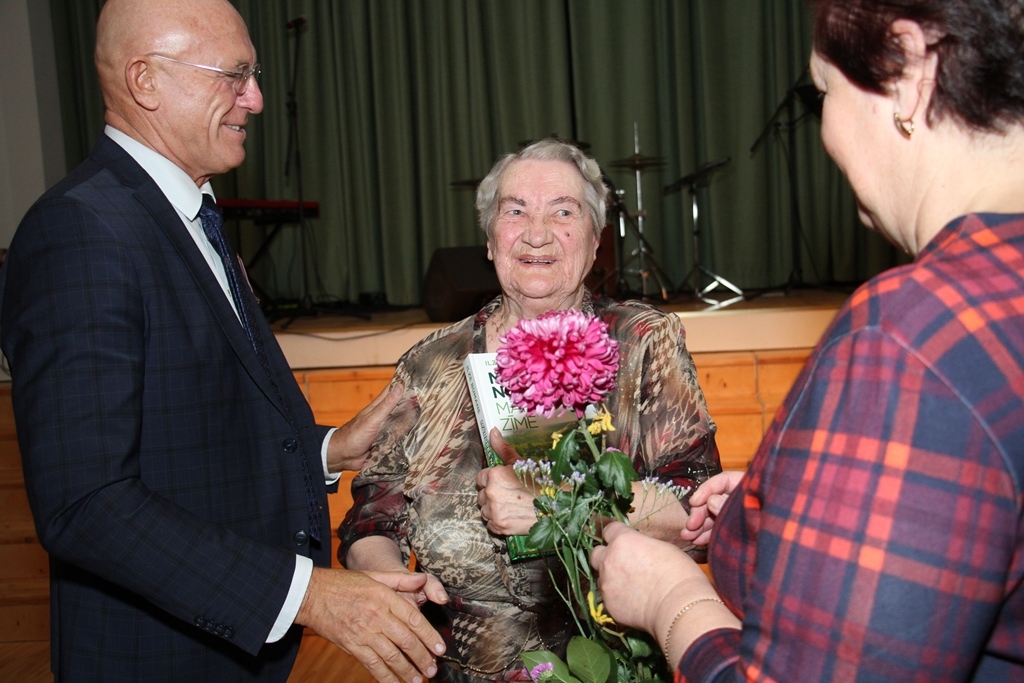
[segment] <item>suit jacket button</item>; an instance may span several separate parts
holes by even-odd
[[[203,617],[201,616],[196,616],[194,619],[194,623],[197,627],[204,628],[205,626],[205,621]]]
[[[308,534],[304,530],[300,530],[294,534],[294,540],[297,545],[305,545],[308,541]]]
[[[297,450],[298,446],[297,440],[293,438],[289,438],[284,440],[282,446],[285,451],[289,453],[293,453]]]
[[[229,626],[225,628],[223,636],[228,639],[229,639],[233,638],[234,632],[234,628]]]

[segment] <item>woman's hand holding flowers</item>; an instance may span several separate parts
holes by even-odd
[[[520,458],[517,452],[501,435],[498,429],[492,428],[490,435],[490,445],[506,465],[483,468],[478,474],[476,480],[478,491],[477,503],[481,511],[481,515],[491,533],[502,535],[514,535],[527,534],[537,519],[536,510],[533,503],[535,493],[526,488],[512,467]]]
[[[616,521],[605,528],[604,537],[607,545],[595,547],[590,561],[597,574],[597,581],[605,606],[617,623],[641,629],[655,636],[669,662],[675,663],[699,635],[714,628],[739,628],[739,622],[721,602],[714,588],[700,567],[682,549],[648,537]]]
[[[549,312],[532,320],[522,320],[500,339],[503,345],[496,355],[497,379],[514,404],[530,414],[550,416],[571,409],[578,419],[555,432],[546,457],[522,460],[493,431],[489,440],[506,465],[490,468],[478,478],[480,513],[492,532],[503,527],[507,533],[527,533],[529,547],[554,553],[565,572],[559,591],[580,634],[569,639],[564,660],[549,650],[526,651],[520,655],[533,681],[543,683],[550,680],[633,683],[667,679],[671,676],[652,637],[616,623],[608,614],[595,585],[590,553],[599,545],[605,520],[629,520],[654,528],[653,520],[686,515],[679,501],[688,490],[651,478],[641,480],[630,456],[607,444],[606,435],[616,429],[604,400],[614,389],[620,353],[603,320],[571,310]],[[505,512],[503,505],[530,515],[530,522],[495,524],[495,518]],[[672,529],[672,539],[677,539],[682,519]],[[509,469],[520,483],[510,481]]]
[[[604,529],[605,545],[595,547],[591,556],[591,562],[598,575],[597,581],[606,608],[618,623],[656,634],[659,621],[659,608],[677,592],[684,596],[701,588],[711,597],[716,594],[700,567],[682,549],[651,538],[620,522],[610,522]],[[637,586],[644,586],[644,592],[638,595]]]

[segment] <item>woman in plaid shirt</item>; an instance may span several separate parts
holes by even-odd
[[[706,540],[713,519],[710,548],[714,587],[685,555],[619,525],[606,531],[610,546],[594,553],[606,606],[618,621],[647,629],[661,640],[680,681],[1024,681],[1024,310],[1024,3],[1020,0],[812,0],[815,34],[810,73],[823,97],[822,140],[856,192],[861,220],[915,257],[914,263],[882,273],[854,293],[816,349],[776,417],[746,475],[720,474],[692,496],[695,513],[683,538]]]

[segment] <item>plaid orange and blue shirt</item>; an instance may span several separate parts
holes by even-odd
[[[1021,509],[1024,474],[1024,216],[985,214],[963,217],[946,226],[910,264],[881,274],[852,295],[807,363],[765,437],[743,481],[723,509],[710,544],[710,563],[720,594],[742,621],[742,630],[716,630],[696,641],[682,658],[676,681],[1024,681],[1024,516]]]

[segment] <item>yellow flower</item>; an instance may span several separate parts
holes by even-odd
[[[593,591],[589,591],[587,597],[590,613],[595,622],[602,626],[615,624],[614,619],[609,615],[605,613],[604,603],[595,606],[595,595]]]
[[[562,431],[557,431],[552,434],[552,449],[556,448],[561,439],[563,435]]]
[[[539,496],[546,496],[552,498],[554,498],[558,490],[553,486],[542,486],[539,492]]]
[[[591,423],[587,428],[590,435],[597,435],[603,432],[615,431],[612,421],[612,417],[606,408],[602,407],[595,416]]]

